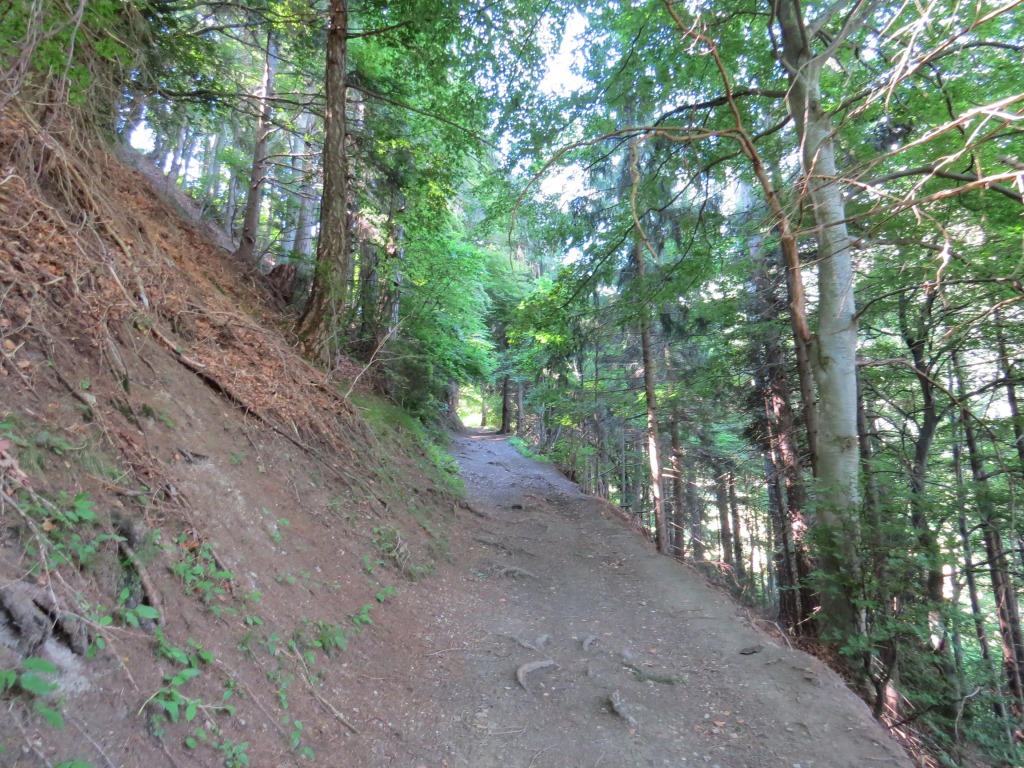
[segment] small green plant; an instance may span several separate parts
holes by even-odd
[[[248,630],[240,637],[238,642],[236,645],[236,649],[247,656],[252,657],[253,653],[251,645],[255,635],[254,631]]]
[[[232,465],[239,465],[244,462],[247,457],[247,453],[243,451],[232,452],[230,461]]]
[[[38,657],[30,657],[23,660],[16,668],[0,670],[0,694],[11,695],[20,698],[54,727],[60,729],[64,727],[63,717],[59,709],[52,708],[47,703],[51,694],[57,690],[58,686],[46,677],[58,674],[58,667],[48,660]]]
[[[240,768],[251,765],[247,752],[249,742],[244,742],[236,743],[229,739],[224,739],[223,741],[215,742],[213,746],[222,756],[224,761],[223,764],[224,768]]]
[[[279,668],[267,672],[267,678],[277,686],[277,693],[280,706],[283,710],[287,710],[289,706],[287,695],[287,688],[294,679],[294,675]]]
[[[166,674],[163,679],[164,684],[143,703],[139,710],[140,716],[145,710],[150,709],[150,729],[156,735],[162,735],[164,723],[193,722],[202,715],[202,722],[216,734],[221,734],[214,719],[218,713],[234,715],[234,706],[226,702],[234,695],[234,681],[228,681],[220,703],[208,703],[185,693],[184,689],[189,682],[202,674],[204,667],[214,661],[214,656],[203,648],[202,644],[190,638],[188,642],[188,650],[172,645],[160,628],[155,632],[156,654],[183,667],[176,672]],[[186,747],[195,748],[199,741],[207,741],[206,729],[200,726],[185,741]]]
[[[381,555],[391,560],[401,569],[403,565],[409,558],[409,549],[399,530],[390,526],[379,526],[373,528],[373,535],[372,542]]]
[[[245,605],[243,609],[243,621],[248,626],[260,626],[264,623],[261,617],[250,611],[250,605],[258,605],[262,597],[262,593],[255,590],[243,596],[243,601]]]
[[[370,555],[364,553],[362,560],[362,566],[365,573],[371,576],[374,572],[375,565],[380,565],[384,562],[379,560],[375,561],[371,559]]]
[[[43,430],[36,433],[34,438],[35,444],[41,448],[48,450],[58,456],[63,456],[73,451],[82,450],[85,446],[84,444],[77,447],[73,446],[67,441],[47,431]]]
[[[292,720],[289,724],[289,718],[286,716],[283,721],[284,725],[291,725],[291,733],[290,738],[292,751],[307,759],[315,759],[315,752],[309,746],[301,746],[301,739],[304,726],[300,720]]]
[[[139,604],[129,608],[127,604],[132,594],[130,588],[124,587],[119,596],[117,606],[117,613],[125,625],[135,628],[139,628],[142,620],[154,621],[160,618],[160,612],[155,608],[149,605],[143,604]]]
[[[364,604],[358,613],[350,613],[349,617],[354,624],[358,627],[366,626],[374,623],[370,614],[372,607],[370,604]]]
[[[139,412],[143,417],[161,422],[170,430],[176,429],[176,424],[169,414],[168,409],[162,409],[158,411],[148,404],[143,403],[139,409]]]
[[[396,592],[395,588],[391,586],[387,586],[376,592],[375,599],[382,604],[390,597],[394,596]]]
[[[263,644],[267,647],[268,653],[272,656],[277,656],[280,643],[280,637],[277,632],[271,632],[266,638]]]
[[[330,624],[322,621],[318,621],[314,624],[318,632],[313,644],[324,652],[329,657],[339,651],[344,651],[347,647],[348,638],[344,629],[340,625]]]
[[[185,683],[201,674],[201,670],[189,667],[175,674],[164,676],[165,685],[153,693],[144,703],[139,712],[140,715],[151,704],[162,711],[172,723],[177,723],[182,714],[183,709],[186,722],[192,722],[196,717],[202,704],[198,700],[188,697],[181,693],[180,689]]]
[[[222,583],[232,578],[231,572],[219,568],[212,550],[206,542],[197,547],[185,548],[182,559],[173,565],[171,570],[182,579],[184,585],[188,591],[200,597],[203,602],[209,606],[214,614],[219,616],[221,612],[220,606],[211,603],[225,594],[226,590]],[[184,547],[189,543],[187,537],[183,536],[176,541]]]
[[[183,666],[198,668],[214,661],[214,655],[203,648],[202,644],[190,638],[188,642],[190,650],[187,651],[171,644],[167,639],[162,629],[157,628],[154,634],[156,646],[155,651],[157,655],[177,663]]]

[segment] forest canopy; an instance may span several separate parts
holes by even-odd
[[[1024,571],[1024,526],[1017,505],[1024,476],[1024,422],[1017,403],[1024,343],[1024,113],[1024,22],[1015,1],[888,3],[872,0],[803,4],[795,0],[548,2],[293,0],[13,0],[0,9],[0,113],[24,115],[41,131],[135,148],[197,202],[235,251],[292,309],[296,345],[331,371],[349,359],[397,403],[424,420],[477,417],[563,468],[585,490],[621,506],[666,554],[693,563],[769,615],[790,639],[833,649],[880,719],[914,732],[951,764],[979,755],[994,764],[1021,764],[1024,646],[1019,603]]]

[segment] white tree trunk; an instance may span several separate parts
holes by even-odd
[[[782,32],[782,62],[789,74],[790,87],[787,99],[801,148],[801,163],[814,221],[817,244],[818,285],[817,330],[811,349],[810,359],[818,396],[818,525],[824,527],[825,538],[821,547],[821,568],[835,583],[821,593],[825,626],[850,636],[860,630],[855,602],[860,584],[859,539],[859,458],[857,434],[857,375],[856,364],[857,326],[854,296],[853,243],[846,226],[845,204],[837,178],[832,121],[821,105],[820,74],[826,55],[815,56],[809,48],[813,35],[804,21],[799,0],[778,0],[776,10]],[[849,19],[844,32],[857,27],[856,19]],[[852,15],[865,12],[860,6],[849,9]]]

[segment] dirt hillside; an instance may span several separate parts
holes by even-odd
[[[0,126],[0,698],[0,765],[7,766],[502,766],[856,766],[910,764],[841,681],[812,659],[769,640],[688,569],[659,556],[608,505],[583,495],[550,466],[528,461],[492,435],[457,436],[454,446],[469,499],[460,502],[457,468],[432,446],[415,423],[368,392],[350,391],[351,363],[324,374],[294,354],[288,317],[258,273],[235,263],[145,179],[101,148],[8,117]]]
[[[429,575],[445,559],[458,482],[451,463],[427,441],[419,425],[382,401],[349,385],[356,369],[344,359],[327,374],[297,356],[287,330],[294,324],[257,272],[234,262],[139,173],[127,168],[102,147],[83,142],[71,129],[58,135],[8,113],[0,127],[0,694],[0,765],[239,765],[346,764],[320,754],[346,726],[339,708],[359,696],[351,650],[392,645],[377,624],[407,583]]]

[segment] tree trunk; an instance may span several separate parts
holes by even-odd
[[[719,513],[720,540],[722,561],[732,577],[736,574],[733,557],[733,540],[731,527],[727,485],[728,473],[724,468],[718,466],[714,468],[715,478],[716,505]]]
[[[258,117],[251,169],[239,246],[235,252],[235,256],[246,263],[253,262],[257,257],[256,248],[264,186],[267,178],[267,160],[269,148],[269,139],[273,129],[272,123],[274,80],[278,64],[278,56],[277,43],[272,32],[268,32],[263,75],[260,89],[257,95]]]
[[[992,658],[985,621],[980,602],[967,517],[964,512],[967,508],[967,494],[964,487],[964,478],[962,456],[962,446],[958,443],[953,445],[953,460],[957,486],[957,500],[960,511],[958,525],[963,563],[962,571],[966,581],[973,623],[982,659],[993,680],[998,680]],[[996,700],[993,705],[995,714],[1001,718],[1006,717],[1001,700]]]
[[[673,416],[670,421],[671,459],[672,482],[673,486],[672,545],[672,554],[680,560],[684,559],[685,553],[685,546],[684,533],[686,526],[685,519],[685,484],[683,474],[682,457],[678,418]]]
[[[147,101],[146,95],[137,91],[132,94],[129,104],[125,110],[125,115],[117,133],[118,136],[124,144],[129,145],[132,137],[135,131],[142,123],[145,113],[145,109]]]
[[[188,139],[188,124],[187,117],[182,119],[173,149],[169,168],[165,169],[167,178],[171,185],[176,184],[180,174],[182,157],[184,153],[186,143]]]
[[[405,253],[404,226],[399,223],[395,223],[392,230],[391,237],[392,244],[389,250],[389,258],[393,263],[390,270],[392,276],[387,293],[388,337],[393,341],[397,339],[400,323],[400,314],[403,278],[402,267]],[[403,198],[396,201],[396,203],[401,202],[404,208]]]
[[[964,395],[965,386],[955,350],[953,356],[956,377],[961,400],[960,416],[973,480],[978,494],[977,501],[981,528],[991,580],[998,624],[1003,645],[1003,668],[1009,694],[1015,699],[1015,715],[1020,716],[1024,707],[1024,636],[1022,632],[1016,589],[1009,571],[1009,563],[1002,543],[1001,532],[992,514],[993,505],[989,501],[989,489],[983,461],[973,426],[973,418]]]
[[[736,487],[736,474],[730,470],[727,479],[732,532],[732,540],[734,553],[733,560],[737,583],[742,585],[745,579],[744,563],[742,551],[742,543],[738,499]]]
[[[217,199],[220,190],[221,156],[224,145],[225,130],[219,130],[211,139],[211,143],[208,144],[205,160],[204,184],[202,193],[204,204],[208,204]]]
[[[847,230],[845,205],[836,165],[832,121],[821,100],[820,74],[828,58],[814,55],[810,48],[814,39],[803,19],[800,0],[776,0],[775,9],[782,35],[781,60],[789,75],[788,106],[794,121],[816,232],[818,275],[818,329],[809,354],[818,394],[818,431],[816,448],[820,494],[816,524],[821,527],[820,567],[832,585],[821,592],[822,625],[846,638],[863,632],[857,607],[861,582],[859,507],[860,503],[857,425],[857,377],[856,364],[857,326],[852,255],[854,243]],[[855,6],[844,29],[857,29],[874,6],[867,4]]]
[[[770,470],[776,484],[781,480],[785,490],[784,502],[785,516],[774,520],[777,578],[780,589],[780,617],[795,634],[806,635],[815,633],[811,619],[819,603],[807,582],[811,569],[810,557],[805,539],[810,526],[805,512],[807,499],[797,433],[796,419],[791,403],[786,373],[786,361],[779,332],[774,328],[780,314],[778,301],[769,276],[761,239],[757,237],[750,239],[749,251],[754,262],[753,279],[756,297],[757,314],[766,329],[762,341],[761,386],[765,400],[765,410],[768,432]],[[778,501],[783,504],[783,495],[779,491]]]
[[[705,554],[705,549],[703,537],[703,508],[699,497],[695,464],[691,461],[687,463],[686,486],[686,504],[689,515],[691,544],[692,560],[698,563],[704,560]]]
[[[501,390],[502,398],[501,425],[499,430],[499,434],[511,434],[511,427],[512,413],[511,400],[510,377],[507,375],[503,377]]]
[[[188,138],[180,160],[180,167],[177,176],[171,178],[176,185],[183,186],[188,180],[188,172],[200,137],[197,133],[193,133]]]
[[[931,505],[927,495],[927,477],[929,456],[939,422],[939,417],[934,396],[934,384],[931,367],[925,357],[928,329],[931,318],[931,309],[937,295],[933,290],[925,298],[913,328],[908,315],[908,301],[905,295],[901,295],[899,301],[900,330],[912,358],[914,374],[918,382],[922,400],[915,431],[914,454],[909,470],[911,522],[916,533],[921,556],[925,564],[923,584],[925,597],[936,611],[943,602],[942,587],[943,583],[942,558],[937,537],[928,520],[928,511]]]
[[[655,540],[658,552],[664,554],[668,552],[667,531],[661,491],[661,472],[659,452],[659,436],[656,394],[656,383],[651,341],[650,322],[645,309],[641,311],[640,321],[641,345],[647,420],[647,447],[654,518]],[[633,259],[637,269],[637,279],[642,282],[646,271],[644,251],[644,246],[638,241],[633,250]]]
[[[331,0],[330,4],[327,48],[324,164],[324,188],[321,206],[317,261],[310,297],[298,327],[298,332],[307,354],[329,365],[341,347],[343,328],[337,327],[344,313],[349,270],[347,129],[346,124],[347,78],[348,0]]]
[[[313,186],[311,179],[313,169],[305,155],[309,150],[307,136],[313,125],[313,116],[304,112],[296,119],[296,128],[301,133],[294,145],[298,156],[295,161],[295,168],[301,179],[299,190],[299,204],[295,228],[294,251],[293,257],[308,267],[308,263],[313,252],[312,224],[314,199]]]
[[[223,215],[223,228],[225,233],[229,238],[233,239],[235,234],[234,223],[237,210],[237,179],[233,172],[229,177],[225,207]]]
[[[1015,382],[1016,369],[1008,354],[1003,321],[998,307],[994,314],[994,321],[996,329],[999,353],[999,363],[1006,393],[1009,412],[1013,428],[1015,446],[1020,470],[1024,472],[1024,425],[1019,408]]]
[[[526,429],[525,418],[524,392],[525,386],[523,380],[517,380],[516,385],[516,435],[522,437]]]

